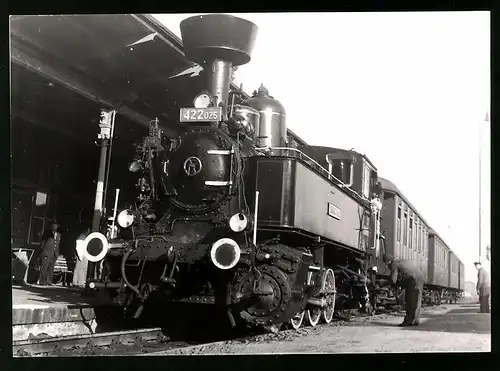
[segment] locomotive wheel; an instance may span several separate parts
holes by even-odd
[[[326,295],[327,307],[321,311],[323,321],[327,324],[331,323],[335,310],[335,306],[336,296],[335,292],[331,294]],[[334,273],[332,269],[327,269],[323,277],[323,290],[336,290]]]
[[[307,310],[307,319],[309,323],[312,327],[315,327],[319,322],[321,317],[322,311],[319,307],[318,309],[313,309]]]
[[[308,309],[306,312],[306,316],[309,323],[312,327],[314,327],[319,323],[321,316],[322,311],[321,308],[314,308],[312,309]],[[312,272],[309,272],[308,276],[308,280],[307,284],[310,285],[312,280],[313,274]]]
[[[303,321],[305,313],[305,311],[301,311],[301,312],[296,314],[291,320],[290,318],[290,324],[293,329],[298,330],[300,327]]]

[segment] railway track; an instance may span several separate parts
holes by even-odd
[[[220,341],[196,341],[172,340],[166,336],[160,327],[146,328],[89,334],[52,337],[13,341],[13,353],[14,357],[53,356],[118,355],[122,354],[131,355],[154,355],[180,348],[187,348],[227,342],[236,342],[257,341],[269,337],[284,337],[299,335],[303,329],[313,329],[305,325],[298,330],[282,330],[275,334],[249,334],[233,337]],[[342,314],[338,319],[347,318]]]
[[[160,350],[166,350],[178,347],[183,347],[193,345],[193,343],[175,341],[171,341],[163,335],[161,328],[147,328],[140,329],[71,336],[54,337],[41,339],[13,341],[13,354],[15,357],[34,356],[67,356],[92,355],[115,355],[120,353],[129,354],[136,354],[147,353]]]
[[[146,356],[183,355],[195,355],[212,354],[211,351],[221,346],[231,346],[235,344],[264,343],[269,343],[277,341],[289,341],[321,331],[322,328],[330,326],[347,326],[363,318],[370,317],[374,318],[386,315],[399,316],[403,315],[401,310],[389,309],[385,310],[379,310],[371,316],[362,314],[352,310],[342,310],[335,312],[334,320],[330,324],[322,323],[312,326],[304,323],[299,329],[293,329],[283,326],[278,332],[256,333],[230,339],[204,343],[194,344],[186,346],[161,350],[153,351],[147,354],[140,354]]]
[[[290,337],[296,337],[315,329],[315,327],[303,325],[298,330],[288,329],[283,329],[277,333],[261,334],[254,333],[218,341],[196,341],[172,340],[166,336],[160,327],[146,328],[71,336],[52,337],[48,338],[17,341],[13,341],[13,353],[14,357],[52,356],[138,355],[156,355],[178,353],[187,353],[213,345],[236,342],[248,342],[278,340],[284,340]],[[349,321],[355,317],[367,317],[361,313],[354,314],[349,310],[336,312],[334,324],[340,325],[345,321]],[[394,315],[402,314],[399,308],[382,310],[378,309],[375,316],[383,314]],[[317,327],[329,326],[325,324],[318,324]]]

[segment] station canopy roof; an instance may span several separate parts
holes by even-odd
[[[138,123],[146,126],[157,116],[167,135],[175,135],[180,106],[191,105],[193,97],[203,86],[203,77],[190,74],[172,77],[196,65],[185,58],[181,40],[149,15],[129,15],[122,15],[11,16],[11,45],[12,109],[13,115],[36,115],[36,121],[58,126],[77,135],[92,135],[95,140],[98,132],[99,108],[114,107],[131,128]],[[78,125],[69,126],[68,121],[78,121]]]

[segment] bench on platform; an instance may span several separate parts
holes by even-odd
[[[59,256],[56,261],[54,267],[53,274],[55,283],[63,282],[63,285],[70,284],[73,276],[74,271],[68,266],[68,262],[64,256]],[[74,262],[71,262],[73,266],[74,268]]]

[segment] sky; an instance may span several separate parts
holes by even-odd
[[[231,14],[255,22],[259,30],[251,61],[236,71],[236,81],[243,84],[243,90],[251,94],[262,82],[287,110],[287,126],[309,144],[351,149],[364,153],[377,166],[379,175],[393,182],[417,209],[418,213],[432,226],[465,264],[466,279],[475,282],[478,276],[472,263],[479,258],[479,156],[481,151],[482,231],[482,252],[490,241],[490,124],[484,118],[490,111],[490,12],[420,12],[364,13],[255,13]],[[193,14],[155,14],[158,20],[180,37],[179,22]]]

